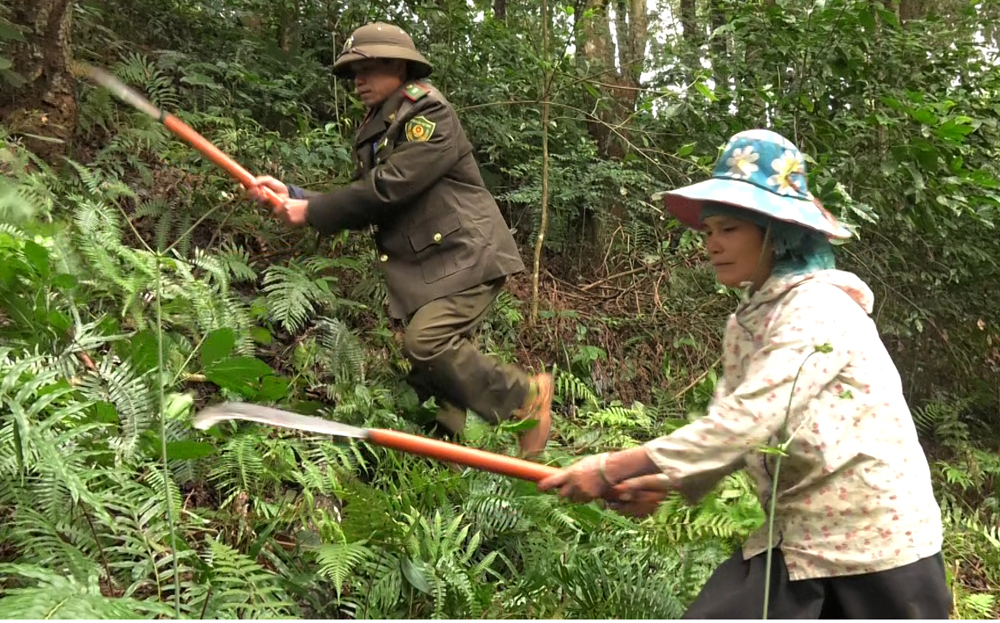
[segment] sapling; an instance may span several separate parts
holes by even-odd
[[[772,487],[770,499],[770,508],[768,512],[768,546],[766,555],[765,576],[765,589],[763,609],[763,619],[767,620],[768,616],[773,545],[773,532],[778,481],[780,470],[781,458],[787,455],[787,449],[797,434],[808,421],[806,417],[785,441],[776,447],[765,446],[759,449],[760,453],[776,455],[774,475],[772,479]],[[786,424],[791,411],[791,406],[796,384],[805,365],[814,354],[829,354],[834,349],[828,342],[815,347],[803,360],[797,371],[790,389],[785,418]]]

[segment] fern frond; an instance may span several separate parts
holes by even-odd
[[[637,404],[629,408],[616,403],[602,409],[584,412],[584,417],[595,425],[613,428],[650,428],[654,422],[642,404]]]
[[[97,195],[100,193],[101,181],[95,173],[83,165],[69,158],[68,162],[75,170],[79,176],[81,181],[88,192],[92,195]]]
[[[989,593],[964,594],[958,601],[957,608],[961,611],[969,613],[956,618],[969,619],[978,619],[987,620],[994,619],[994,609],[996,606],[996,596]]]
[[[597,396],[585,382],[566,370],[559,370],[556,378],[555,387],[556,395],[571,404],[573,404],[578,400],[582,399],[588,404],[596,407],[600,404]]]
[[[261,567],[258,563],[216,539],[207,539],[208,551],[202,555],[210,570],[205,587],[205,594],[194,602],[201,600],[207,618],[293,618],[298,615],[297,608],[288,598],[281,586],[280,578]],[[203,601],[208,600],[207,607]]]
[[[271,265],[265,272],[263,282],[266,301],[271,317],[290,333],[297,333],[316,310],[315,306],[325,297],[326,293],[311,276],[301,269],[291,266]]]
[[[318,572],[332,581],[336,591],[338,599],[340,599],[342,588],[353,570],[360,564],[373,557],[374,553],[366,544],[364,540],[359,542],[324,545],[317,551]]]
[[[344,322],[338,319],[324,317],[319,319],[316,324],[319,336],[319,341],[324,350],[324,356],[330,365],[332,373],[337,383],[365,383],[365,353],[358,338]]]
[[[155,424],[157,410],[155,394],[149,380],[151,373],[136,374],[128,361],[116,362],[110,359],[106,359],[101,362],[98,370],[85,376],[81,382],[80,388],[84,395],[96,401],[105,401],[113,404],[119,417],[120,437],[109,441],[121,460],[131,460],[136,452],[140,437]]]
[[[245,434],[229,438],[222,448],[218,463],[211,471],[209,475],[209,480],[230,491],[255,492],[261,482],[265,469],[264,462],[258,444],[260,438],[250,434]]]
[[[138,87],[145,91],[151,102],[160,108],[168,111],[177,109],[179,105],[179,96],[173,85],[172,80],[144,56],[133,52],[128,55],[124,60],[116,64],[113,68],[118,77],[128,84]]]
[[[644,553],[641,543],[624,547],[601,546],[573,552],[563,565],[554,567],[552,582],[560,589],[569,602],[568,613],[588,618],[673,619],[680,618],[684,610],[683,605],[677,597],[677,577],[673,572],[676,561],[664,560],[654,553]]]
[[[6,587],[4,596],[0,598],[0,608],[8,619],[141,619],[173,616],[173,610],[166,604],[149,601],[142,601],[126,597],[114,598],[103,596],[96,573],[91,573],[83,579],[64,575],[53,569],[29,564],[1,564],[0,573],[17,582],[22,586]]]
[[[522,500],[514,498],[514,485],[494,478],[477,478],[471,483],[469,492],[463,503],[463,508],[471,520],[489,538],[495,538],[505,533],[526,529],[524,514],[518,503]]]
[[[945,501],[941,503],[943,520],[950,530],[952,536],[965,535],[971,535],[975,538],[981,539],[996,551],[1000,553],[1000,525],[986,525],[975,515],[963,510],[958,504]]]
[[[382,550],[380,555],[375,561],[365,561],[358,565],[358,571],[370,579],[370,588],[364,598],[364,610],[368,612],[369,618],[396,618],[400,615],[396,612],[403,596],[404,579],[401,570],[400,560],[394,553],[388,550]]]
[[[226,243],[222,247],[215,255],[236,282],[254,282],[257,278],[257,274],[253,267],[253,262],[248,252],[241,247]]]
[[[37,564],[48,569],[58,570],[65,574],[81,577],[99,573],[100,567],[93,556],[96,552],[92,548],[92,539],[83,522],[74,522],[70,512],[53,518],[46,516],[32,508],[32,501],[27,493],[22,493],[9,528],[10,533],[6,541],[15,546],[21,553],[20,562]],[[73,508],[71,503],[66,508]]]

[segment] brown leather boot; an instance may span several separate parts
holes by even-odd
[[[442,427],[449,431],[452,441],[456,441],[455,437],[464,430],[467,420],[467,412],[447,402],[443,402],[443,406],[438,411],[435,417],[435,421]],[[465,468],[457,464],[449,462],[444,463],[452,472],[461,473]]]
[[[554,393],[553,380],[550,374],[538,374],[531,382],[531,388],[525,405],[513,414],[514,419],[519,420],[534,419],[539,422],[536,426],[520,434],[518,440],[521,457],[526,459],[535,457],[543,451],[551,430],[551,405]]]
[[[466,411],[445,402],[442,407],[436,414],[436,422],[444,427],[453,435],[460,433],[465,427],[467,419],[467,415]]]

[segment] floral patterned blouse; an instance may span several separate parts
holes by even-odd
[[[929,467],[902,392],[900,377],[870,318],[873,294],[853,273],[829,269],[804,276],[772,277],[729,318],[724,339],[724,372],[706,416],[645,445],[647,453],[690,503],[698,500],[722,478],[744,466],[755,479],[765,514],[769,511],[776,454],[759,452],[761,447],[781,445],[791,438],[780,466],[775,511],[774,544],[782,550],[791,580],[875,572],[901,566],[938,553],[942,544],[941,513],[933,493]],[[744,543],[744,559],[767,551],[767,523]]]

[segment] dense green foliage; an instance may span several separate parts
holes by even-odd
[[[438,67],[433,80],[457,106],[485,174],[529,260],[540,222],[543,192],[548,212],[537,321],[530,319],[531,275],[516,278],[484,325],[482,345],[506,360],[555,370],[558,383],[554,442],[543,459],[559,465],[596,450],[628,447],[674,429],[708,404],[723,322],[735,300],[701,263],[701,241],[663,216],[654,193],[704,177],[729,134],[767,125],[794,140],[813,158],[809,181],[830,210],[859,230],[860,238],[839,249],[839,261],[872,284],[880,329],[899,367],[932,463],[948,531],[945,553],[959,617],[996,617],[1000,591],[999,318],[1000,246],[996,241],[1000,76],[994,51],[998,8],[989,3],[940,2],[940,11],[901,21],[891,2],[695,2],[697,30],[676,35],[668,17],[679,3],[659,2],[664,17],[650,21],[640,87],[581,53],[606,2],[549,3],[550,41],[542,47],[539,3],[507,1],[501,21],[490,4],[452,0],[424,3],[217,0],[101,1],[73,6],[73,56],[108,69],[209,138],[250,170],[318,190],[349,178],[349,140],[363,107],[329,73],[332,58],[351,29],[372,18],[397,20]],[[573,506],[522,483],[365,446],[241,425],[200,432],[189,426],[194,409],[224,398],[254,400],[351,423],[427,432],[434,404],[421,405],[400,379],[405,369],[370,240],[362,234],[320,239],[307,231],[287,231],[245,197],[233,181],[154,122],[80,80],[76,129],[63,158],[39,158],[39,131],[0,119],[0,606],[7,617],[509,617],[677,618],[719,560],[764,518],[747,477],[730,476],[696,508],[672,498],[646,520],[627,519],[594,505]],[[20,81],[6,51],[21,35],[0,0],[0,89]],[[512,431],[473,420],[464,443],[511,453]],[[541,101],[551,104],[550,123],[543,127]]]

